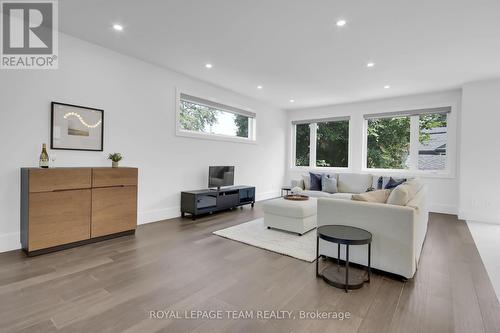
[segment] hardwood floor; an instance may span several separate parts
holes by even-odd
[[[341,290],[328,286],[323,280],[315,278],[315,265],[215,236],[210,232],[262,216],[261,205],[257,204],[254,210],[248,208],[201,218],[194,222],[188,219],[176,219],[140,226],[135,236],[129,236],[28,259],[19,251],[0,254],[0,332],[261,332],[500,332],[500,306],[466,224],[450,215],[432,214],[419,268],[415,278],[405,283],[375,273],[370,284],[346,294]],[[342,320],[289,319],[285,320],[267,319],[223,320],[149,319],[150,310],[255,310],[318,311],[351,312],[351,318]]]

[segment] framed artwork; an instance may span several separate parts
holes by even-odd
[[[104,121],[104,110],[56,102],[52,102],[51,119],[51,149],[68,150],[97,151],[103,151]]]

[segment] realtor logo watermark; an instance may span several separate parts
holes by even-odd
[[[58,69],[58,21],[57,0],[33,1],[1,1],[2,20],[1,25],[1,54],[0,69]]]

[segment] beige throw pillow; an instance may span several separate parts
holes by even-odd
[[[359,201],[369,202],[382,203],[386,203],[387,200],[391,193],[391,190],[387,189],[383,190],[380,190],[372,191],[360,194],[356,194],[352,195],[352,200]]]
[[[402,206],[406,206],[416,195],[422,188],[422,184],[420,180],[416,179],[411,180],[406,182],[400,185],[393,189],[387,201],[388,204],[398,205]]]
[[[415,179],[408,180],[408,181],[404,183],[409,186],[409,189],[410,197],[409,201],[412,200],[421,189],[423,185],[421,181],[420,180],[415,178]]]
[[[405,183],[402,184],[393,189],[388,198],[387,203],[388,204],[403,206],[404,206],[411,200],[410,187]]]

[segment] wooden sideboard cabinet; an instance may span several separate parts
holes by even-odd
[[[21,242],[23,250],[29,255],[35,255],[106,239],[134,233],[137,225],[137,198],[138,168],[54,168],[50,169],[28,168],[21,168]]]

